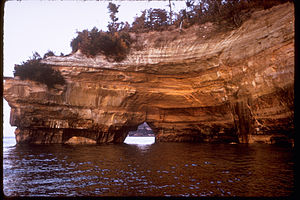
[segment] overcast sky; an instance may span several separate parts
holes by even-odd
[[[4,9],[4,53],[3,76],[13,76],[14,65],[27,60],[36,50],[42,57],[48,50],[52,50],[56,55],[60,55],[60,53],[67,54],[71,53],[70,41],[77,35],[75,31],[81,31],[85,29],[91,30],[95,26],[99,29],[106,30],[109,19],[109,15],[107,7],[109,1],[29,1],[21,0],[23,1],[6,1]],[[140,15],[142,10],[152,8],[160,8],[169,10],[168,1],[111,1],[120,6],[118,15],[119,21],[132,23],[135,16]],[[6,137],[14,136],[14,127],[9,126],[9,120],[10,108],[4,99],[4,123],[3,130]],[[185,1],[174,1],[173,10],[178,11],[185,7]]]

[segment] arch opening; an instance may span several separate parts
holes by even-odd
[[[153,131],[147,123],[148,122],[144,122],[138,126],[136,131],[129,131],[127,136],[124,141],[124,143],[129,144],[146,145],[152,144],[155,143],[155,136]]]

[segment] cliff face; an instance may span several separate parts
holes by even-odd
[[[239,142],[243,143],[262,142],[273,143],[279,138],[292,139],[294,131],[294,4],[286,3],[267,10],[257,11],[239,28],[228,32],[216,32],[217,26],[211,23],[191,27],[182,33],[177,30],[142,34],[135,36],[140,49],[132,50],[127,59],[119,63],[109,63],[101,56],[94,58],[87,58],[79,52],[65,57],[48,57],[42,61],[52,65],[54,69],[59,70],[66,80],[67,85],[48,90],[46,85],[27,80],[5,79],[4,86],[4,97],[11,107],[10,124],[18,127],[15,132],[17,143],[70,143],[87,141],[91,143],[123,142],[129,131],[134,130],[143,122],[147,122],[155,134],[156,141],[178,141]]]

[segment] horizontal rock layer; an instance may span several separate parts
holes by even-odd
[[[51,65],[54,69],[59,70],[66,80],[66,85],[50,89],[45,85],[31,81],[7,78],[4,83],[4,96],[11,108],[11,125],[19,127],[15,131],[17,143],[92,143],[123,142],[129,131],[134,130],[143,122],[147,122],[155,134],[156,141],[163,142],[175,141],[237,142],[245,143],[260,142],[274,143],[279,139],[292,140],[294,136],[294,8],[292,3],[286,3],[267,10],[256,11],[239,29],[225,32],[217,31],[217,26],[211,23],[191,27],[182,33],[177,30],[160,32],[153,32],[135,35],[138,44],[143,50],[133,50],[124,61],[117,63],[110,63],[101,56],[94,58],[87,58],[79,52],[63,57],[54,56],[46,58],[43,62]]]

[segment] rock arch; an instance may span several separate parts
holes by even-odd
[[[60,71],[66,80],[64,88],[50,89],[33,81],[5,78],[3,95],[11,107],[11,125],[17,126],[16,134],[17,142],[38,143],[63,143],[74,137],[85,137],[100,143],[122,143],[130,130],[136,130],[139,124],[146,121],[155,134],[156,142],[238,142],[245,143],[257,141],[263,135],[268,135],[267,139],[285,136],[292,140],[295,133],[294,120],[294,8],[292,3],[286,3],[264,11],[253,13],[256,19],[250,19],[244,22],[240,28],[219,34],[213,28],[207,31],[207,37],[199,38],[195,32],[195,27],[190,27],[187,31],[158,48],[155,44],[156,39],[163,36],[167,39],[171,32],[154,32],[149,35],[145,34],[141,37],[148,44],[141,50],[133,50],[123,62],[111,63],[100,57],[89,58],[77,53],[62,57],[56,56],[48,57],[40,62],[51,65],[54,69]]]

